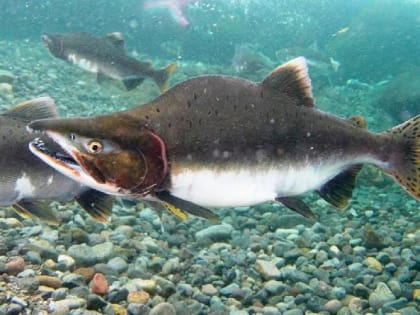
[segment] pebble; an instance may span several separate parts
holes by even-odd
[[[368,268],[376,270],[379,273],[381,273],[383,269],[383,267],[382,265],[376,258],[372,257],[367,257],[365,260],[365,264],[366,264]]]
[[[49,287],[52,288],[56,289],[60,288],[62,284],[61,280],[56,277],[52,276],[44,275],[39,275],[38,274],[37,279],[40,285],[44,285]]]
[[[18,256],[20,257],[15,257],[10,260],[6,263],[6,272],[11,275],[16,275],[24,270],[25,266],[25,262],[23,258],[23,257]]]
[[[271,294],[279,294],[286,290],[287,287],[283,282],[275,280],[268,280],[264,285],[264,289],[268,291]]]
[[[389,302],[395,300],[395,297],[392,292],[385,283],[381,282],[379,282],[375,290],[370,294],[369,299],[369,303],[374,309],[378,309],[383,306],[386,302]]]
[[[111,269],[119,273],[125,272],[128,268],[128,264],[127,263],[123,258],[119,257],[114,257],[108,261],[107,266]]]
[[[206,295],[211,296],[217,295],[218,291],[212,284],[206,284],[202,286],[201,291],[202,293]]]
[[[76,262],[75,261],[71,256],[62,254],[58,256],[57,261],[58,263],[63,264],[66,268],[67,270],[71,270],[75,265]]]
[[[93,293],[101,295],[104,295],[108,293],[109,287],[108,282],[105,276],[101,273],[96,273],[93,277],[90,283],[90,288]]]
[[[127,302],[130,303],[146,304],[150,297],[149,293],[143,290],[139,291],[129,292],[127,298]]]
[[[176,315],[176,310],[172,304],[168,303],[160,303],[153,307],[150,312],[149,315]]]
[[[265,280],[275,279],[279,278],[280,274],[280,272],[276,265],[268,261],[261,260],[257,260],[255,264],[255,268],[262,276]]]
[[[197,242],[217,242],[229,240],[233,231],[234,230],[232,225],[228,224],[222,224],[218,225],[213,225],[206,228],[197,232],[195,236]]]
[[[324,310],[330,313],[335,314],[341,309],[342,305],[342,304],[339,300],[335,299],[333,300],[331,300],[326,303],[323,308],[324,308]]]

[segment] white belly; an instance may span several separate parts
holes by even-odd
[[[347,166],[343,163],[335,163],[330,165],[323,165],[317,166],[311,165],[307,165],[303,167],[289,167],[279,168],[273,167],[261,169],[252,169],[246,168],[227,170],[215,170],[208,168],[201,168],[192,170],[188,169],[182,170],[171,177],[171,187],[170,192],[177,197],[197,204],[206,207],[221,207],[253,205],[269,201],[273,201],[276,197],[298,195],[318,188],[343,170]]]
[[[73,54],[69,54],[67,58],[70,62],[80,67],[85,70],[90,72],[97,73],[98,71],[98,65],[95,63],[83,58],[79,58],[77,55]]]

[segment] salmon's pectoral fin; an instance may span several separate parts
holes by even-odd
[[[291,210],[298,213],[307,218],[314,219],[316,218],[315,214],[314,214],[306,203],[302,200],[298,198],[294,197],[279,197],[275,199],[275,200]]]
[[[123,83],[126,89],[129,91],[135,88],[139,85],[142,84],[145,79],[144,77],[134,77],[136,78],[131,78],[125,79],[124,78]]]
[[[354,165],[339,174],[333,178],[321,187],[318,191],[319,195],[326,201],[336,207],[342,209],[346,207],[348,203],[349,199],[351,199],[353,190],[354,190],[356,182],[356,178],[358,174],[362,168],[362,165]]]
[[[114,201],[114,197],[103,193],[93,189],[88,189],[75,198],[79,205],[94,219],[99,222],[105,223],[104,222],[108,221],[112,208]]]
[[[172,195],[167,191],[161,191],[156,193],[157,198],[162,201],[166,208],[173,214],[182,220],[185,220],[189,217],[187,213],[210,220],[210,221],[217,222],[219,221],[219,217],[208,209],[195,204],[190,202],[176,197]]]
[[[24,199],[12,205],[12,207],[18,214],[24,218],[36,218],[46,222],[50,224],[56,225],[60,222],[56,216],[56,213],[51,209],[48,203],[36,201],[28,200]]]

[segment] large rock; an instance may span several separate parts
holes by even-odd
[[[378,309],[384,305],[386,303],[392,301],[396,299],[392,292],[385,283],[381,282],[379,282],[375,290],[370,294],[369,299],[369,303],[374,309]]]

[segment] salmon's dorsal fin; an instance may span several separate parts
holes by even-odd
[[[21,120],[25,122],[29,122],[36,119],[53,118],[59,117],[58,111],[57,111],[54,100],[49,97],[42,97],[26,101],[15,106],[2,114],[2,115]]]
[[[125,42],[122,33],[118,32],[113,32],[105,35],[105,39],[112,43],[114,46],[122,50],[123,51],[125,51]]]
[[[354,165],[340,173],[333,178],[322,186],[318,191],[319,195],[326,201],[336,207],[342,209],[346,207],[350,198],[352,197],[352,193],[356,183],[356,178],[362,167],[361,163],[357,165]]]
[[[296,105],[301,105],[309,107],[315,107],[315,100],[312,93],[311,81],[308,73],[308,69],[305,57],[299,57],[279,66],[275,69],[262,81],[262,85],[281,92],[298,101]]]

